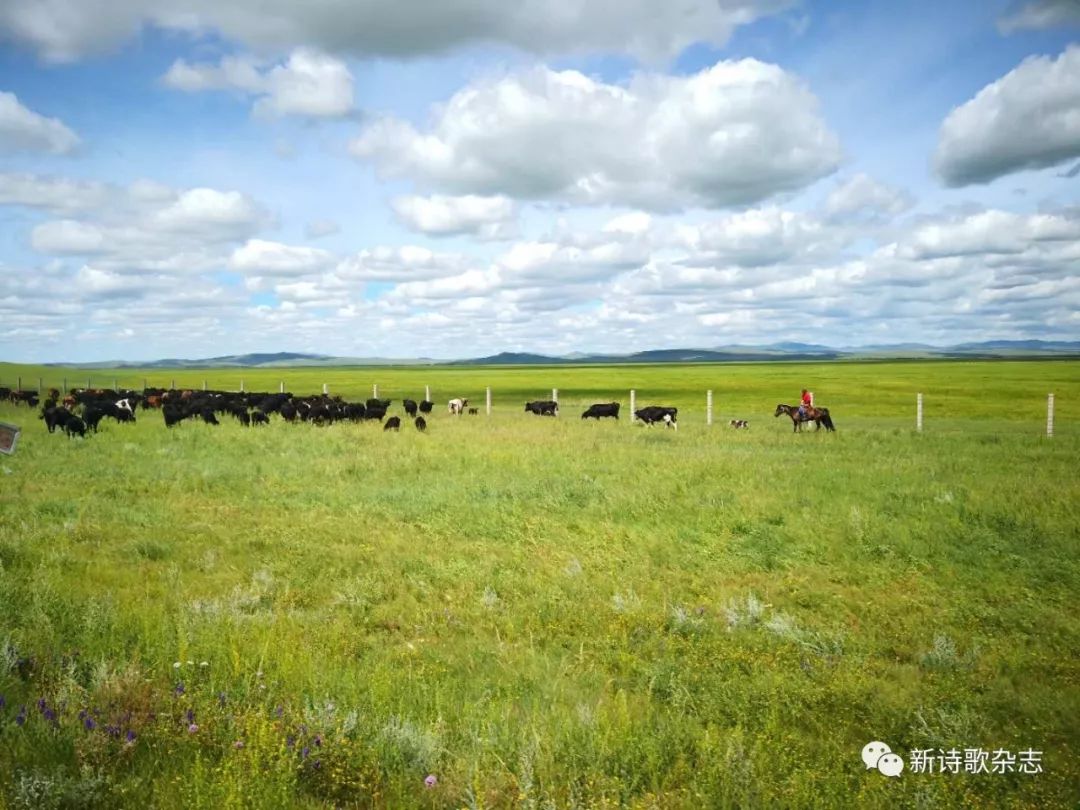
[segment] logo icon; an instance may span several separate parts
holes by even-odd
[[[864,746],[862,750],[862,759],[868,770],[875,769],[887,777],[899,777],[904,768],[904,761],[900,756],[892,752],[890,747],[886,743],[879,741],[872,741]]]

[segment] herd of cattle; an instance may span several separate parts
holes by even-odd
[[[166,427],[170,428],[188,419],[198,420],[211,425],[221,424],[219,418],[233,417],[244,426],[267,425],[274,413],[287,422],[306,421],[320,426],[340,421],[378,421],[386,431],[401,429],[401,416],[386,416],[393,400],[373,398],[362,402],[348,402],[338,396],[320,395],[296,397],[290,393],[230,392],[147,388],[142,391],[101,389],[74,389],[62,396],[58,389],[52,388],[43,394],[0,387],[0,399],[34,408],[41,404],[39,418],[43,420],[50,434],[59,429],[70,437],[97,431],[102,421],[108,418],[120,423],[136,422],[136,410],[156,410],[161,412]],[[634,417],[647,425],[662,424],[677,430],[677,407],[649,406],[634,411]],[[404,411],[419,431],[427,430],[425,415],[432,413],[434,402],[406,399],[400,400]],[[620,403],[595,403],[582,413],[582,419],[619,418]],[[542,416],[559,416],[559,406],[556,400],[539,400],[526,403],[524,411]],[[468,398],[454,398],[447,403],[450,415],[479,414],[479,408],[470,407]]]

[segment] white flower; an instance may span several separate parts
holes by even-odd
[[[208,661],[203,661],[198,665],[201,667],[205,667],[209,666],[209,665]]]
[[[178,661],[173,664],[174,669],[175,668],[180,668],[181,664],[182,663]]]

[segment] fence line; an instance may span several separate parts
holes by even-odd
[[[916,414],[916,430],[921,432],[923,428],[923,393],[917,393]]]
[[[1049,392],[1047,402],[1047,437],[1053,437],[1054,421],[1054,394]]]

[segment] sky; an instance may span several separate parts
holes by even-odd
[[[553,354],[802,342],[841,347],[905,343],[944,345],[986,340],[1080,340],[1080,0],[834,3],[811,0],[324,0],[192,0],[179,7],[163,0],[0,0],[0,360],[19,362],[138,360],[285,351],[374,358],[465,358],[517,350]]]

